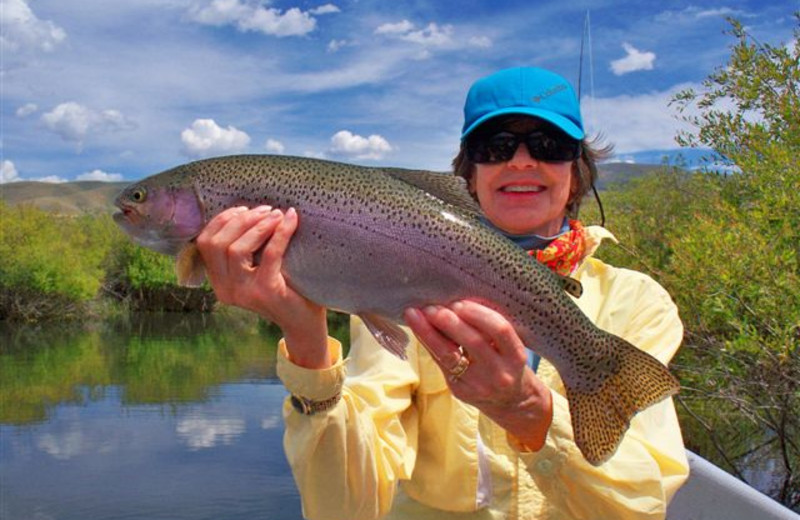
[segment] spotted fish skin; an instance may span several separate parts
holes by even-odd
[[[114,217],[140,244],[176,255],[214,215],[229,207],[267,205],[283,209],[295,207],[301,220],[284,258],[283,273],[292,287],[304,296],[327,307],[362,316],[381,343],[400,354],[403,348],[392,347],[392,335],[398,331],[386,322],[400,322],[405,308],[472,299],[494,308],[510,320],[522,340],[555,366],[566,388],[576,443],[588,461],[599,465],[614,453],[634,414],[678,391],[677,381],[659,361],[620,338],[597,328],[564,291],[564,281],[508,240],[483,225],[477,217],[479,210],[463,185],[463,181],[451,175],[395,169],[371,168],[313,159],[282,156],[235,156],[202,160],[169,170],[128,187],[116,200],[124,215]],[[146,201],[131,200],[137,188],[146,194]],[[169,199],[176,201],[171,208],[154,207]]]

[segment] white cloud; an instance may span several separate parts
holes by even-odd
[[[611,98],[586,99],[590,102],[591,111],[583,114],[586,122],[599,121],[599,126],[588,125],[589,135],[601,134],[607,142],[613,144],[618,155],[625,155],[648,150],[664,150],[676,148],[675,136],[680,130],[691,130],[688,124],[676,118],[675,109],[669,107],[670,100],[680,91],[696,85],[680,84],[672,87],[668,90],[635,96],[624,95]]]
[[[316,27],[316,20],[312,15],[312,11],[302,11],[298,8],[291,8],[283,12],[278,9],[249,4],[238,0],[214,0],[212,3],[202,8],[196,4],[191,7],[188,14],[190,19],[201,24],[215,26],[235,25],[242,32],[253,31],[278,37],[295,36],[301,36],[312,32]],[[336,7],[330,4],[317,8],[317,14],[326,14]]]
[[[33,12],[25,0],[0,0],[0,10],[2,14],[0,18],[0,45],[4,50],[12,52],[19,52],[39,50],[49,52],[66,39],[66,32],[51,21],[39,19]]]
[[[614,74],[618,76],[632,72],[642,70],[652,70],[654,61],[657,56],[651,52],[641,52],[627,42],[622,44],[626,52],[626,56],[617,60],[611,61],[611,69]]]
[[[91,181],[114,182],[121,181],[123,178],[122,174],[116,173],[107,173],[99,169],[95,169],[95,170],[81,174],[76,177],[76,180],[81,181]]]
[[[330,4],[326,4],[310,10],[309,12],[314,15],[321,15],[337,13],[342,12],[336,5]]]
[[[190,157],[205,157],[216,155],[239,153],[246,149],[251,140],[248,134],[229,125],[226,129],[221,127],[212,119],[196,119],[191,127],[182,131],[181,138],[183,145],[183,153]]]
[[[491,39],[485,36],[474,36],[469,39],[469,45],[480,48],[487,48],[492,47],[493,43]]]
[[[197,5],[191,6],[189,12],[189,18],[194,21],[206,25],[221,26],[234,23],[239,19],[246,18],[248,13],[252,12],[252,8],[240,3],[238,0],[215,0],[210,4],[202,8]]]
[[[245,432],[245,420],[236,418],[204,418],[193,417],[180,420],[177,425],[177,435],[192,451],[214,447],[219,444],[230,445]]]
[[[745,14],[744,12],[725,7],[721,8],[700,10],[696,12],[695,17],[700,18],[712,17],[721,18],[731,16],[736,16],[741,14]]]
[[[749,18],[756,15],[741,10],[737,10],[726,7],[709,9],[696,6],[690,6],[680,10],[664,11],[656,15],[655,20],[661,23],[690,23],[707,18],[721,18],[729,16],[740,18]]]
[[[285,146],[280,141],[269,138],[265,143],[265,148],[268,152],[276,154],[283,154],[285,150]]]
[[[38,106],[33,103],[28,103],[21,106],[15,112],[16,116],[20,118],[24,118],[38,111]]]
[[[347,46],[352,44],[347,40],[344,39],[340,40],[334,39],[329,42],[327,47],[327,51],[331,53],[335,53],[336,52],[343,47]]]
[[[423,45],[432,46],[441,46],[451,44],[452,42],[453,27],[450,25],[439,26],[435,23],[431,23],[423,29],[409,32],[402,36],[404,40]]]
[[[49,130],[57,134],[67,141],[75,142],[81,145],[90,133],[105,133],[109,132],[134,129],[136,125],[116,109],[95,110],[74,102],[67,102],[58,105],[52,110],[42,115],[41,120]]]
[[[331,137],[331,152],[338,155],[344,155],[354,159],[362,159],[379,160],[383,158],[386,153],[392,151],[392,147],[386,139],[379,135],[373,134],[366,138],[352,133],[346,130],[341,130]]]
[[[19,176],[18,172],[15,166],[12,161],[5,159],[0,164],[0,184],[14,182],[22,180]]]
[[[404,34],[409,32],[413,30],[414,26],[410,21],[406,20],[402,20],[401,22],[395,23],[387,23],[380,26],[375,30],[375,34]]]
[[[49,175],[51,176],[40,177],[31,179],[31,180],[40,182],[57,184],[69,182],[68,179],[63,178],[56,175]]]
[[[302,153],[303,157],[318,159],[324,159],[326,158],[324,153],[322,152],[317,151],[313,150],[306,150]]]
[[[382,24],[374,30],[374,34],[421,46],[425,49],[414,57],[418,59],[429,59],[432,55],[427,49],[445,49],[450,50],[470,47],[477,48],[490,48],[493,44],[492,39],[485,35],[456,38],[456,32],[453,26],[448,24],[442,25],[433,22],[422,28],[418,28],[415,24],[406,19],[399,22]]]
[[[426,46],[440,47],[454,44],[453,37],[453,27],[449,25],[440,26],[433,22],[423,29],[415,29],[415,25],[406,19],[400,22],[383,24],[375,30],[375,34],[379,34],[397,38],[401,40],[410,42]]]

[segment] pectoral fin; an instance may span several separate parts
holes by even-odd
[[[200,287],[206,279],[206,270],[201,256],[195,244],[191,242],[182,249],[177,256],[175,266],[178,284],[187,287]]]
[[[388,319],[378,315],[366,313],[358,315],[379,344],[401,359],[407,359],[405,351],[409,341],[408,335],[398,324]]]

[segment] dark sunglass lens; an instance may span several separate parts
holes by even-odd
[[[506,132],[502,132],[497,134],[496,134],[487,140],[487,149],[488,149],[491,162],[504,162],[512,159],[519,144],[518,138],[513,134]]]
[[[514,134],[506,132],[502,132],[494,134],[476,134],[468,138],[467,147],[468,158],[475,163],[497,163],[510,160],[513,156],[519,142]]]
[[[580,142],[571,138],[548,132],[538,131],[528,135],[526,141],[530,154],[539,160],[553,162],[562,162],[574,160],[578,158],[580,154]]]

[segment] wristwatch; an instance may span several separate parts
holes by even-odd
[[[328,410],[332,408],[337,404],[341,397],[341,391],[332,397],[321,401],[317,401],[292,394],[290,400],[292,405],[295,410],[304,415],[312,415],[319,412]]]

